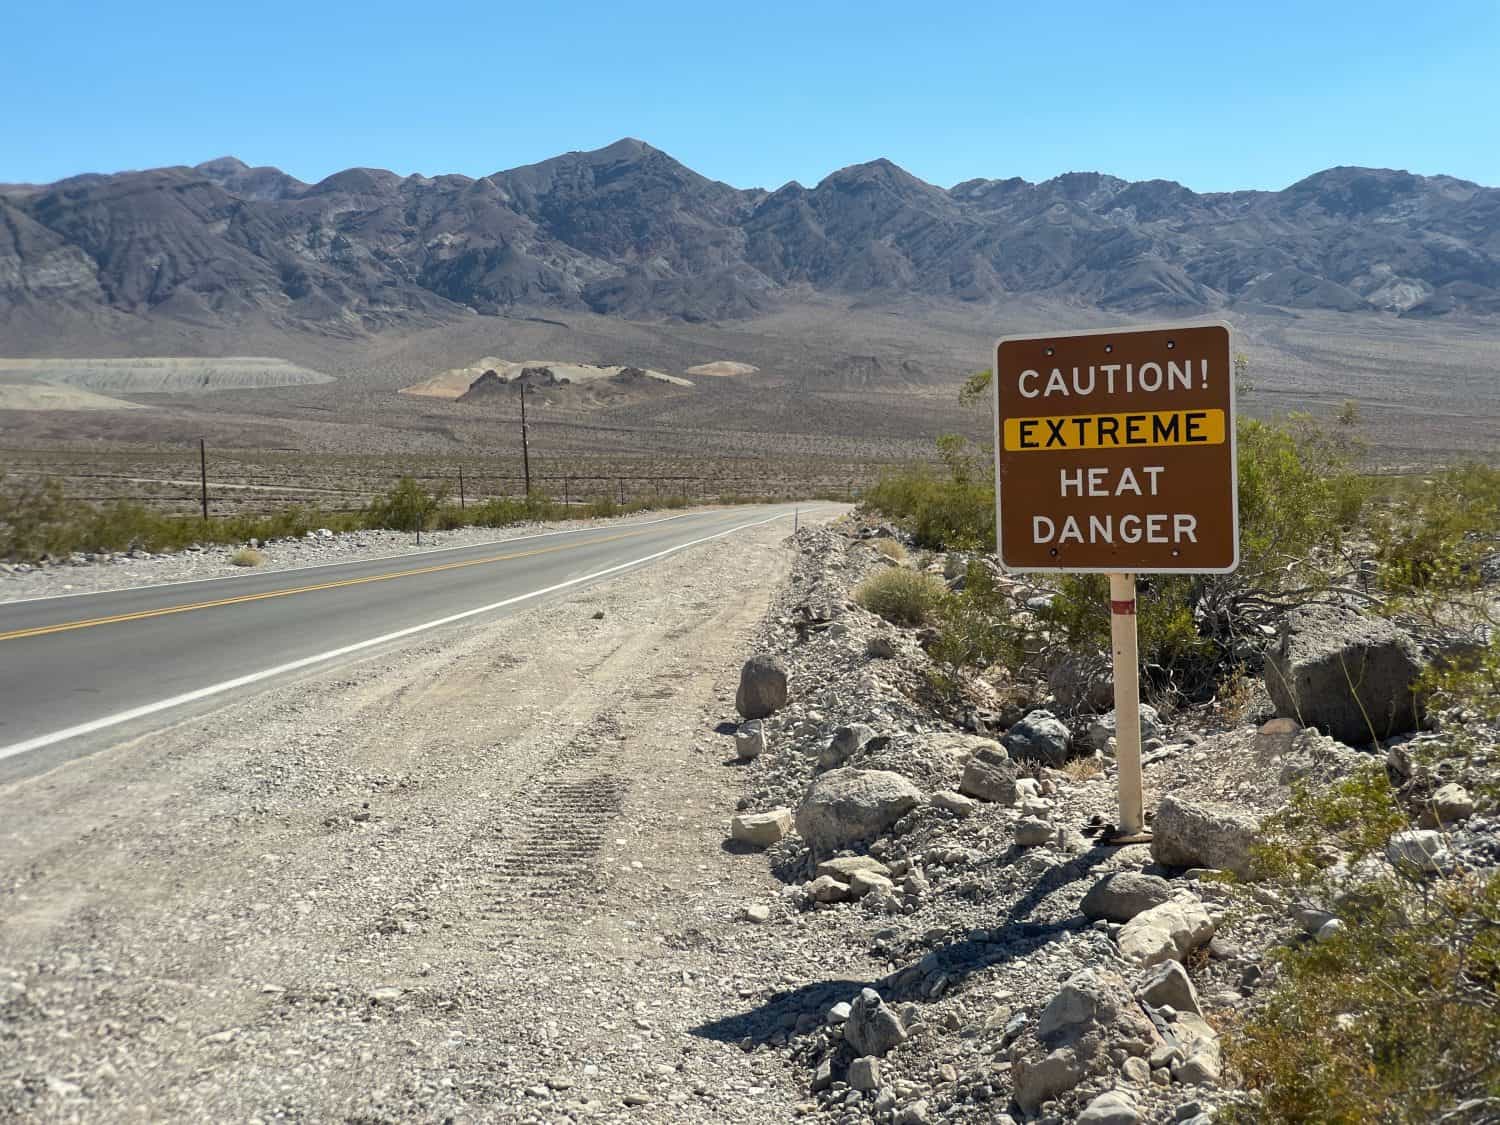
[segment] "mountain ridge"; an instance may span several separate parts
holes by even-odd
[[[642,140],[627,137],[601,149],[573,152],[481,177],[408,175],[372,168],[347,168],[310,185],[276,168],[224,156],[195,165],[77,176],[46,185],[0,185],[0,318],[119,314],[214,325],[260,318],[283,326],[344,334],[523,307],[569,308],[640,319],[725,320],[764,313],[808,290],[858,298],[934,298],[983,303],[1033,295],[1125,313],[1324,309],[1430,317],[1500,316],[1500,191],[1453,177],[1344,166],[1318,171],[1279,191],[1196,192],[1171,180],[1129,181],[1098,172],[1069,172],[1045,181],[974,178],[942,189],[881,158],[836,170],[812,186],[740,189],[702,175]]]

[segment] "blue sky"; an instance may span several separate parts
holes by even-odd
[[[1500,1],[1153,3],[1147,0],[1011,3],[647,3],[353,3],[47,2],[13,0],[1,22],[7,42],[0,86],[0,181],[43,182],[80,172],[194,163],[228,153],[314,181],[349,165],[474,176],[635,135],[702,172],[741,187],[815,182],[839,167],[883,156],[944,187],[971,176],[1044,178],[1075,169],[1180,181],[1195,189],[1279,188],[1328,165],[1361,164],[1449,174],[1500,187]]]

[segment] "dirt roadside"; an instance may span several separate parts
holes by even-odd
[[[726,824],[743,789],[730,737],[714,729],[731,717],[738,664],[791,561],[782,520],[673,557],[614,582],[498,622],[476,626],[319,676],[0,789],[0,1121],[197,1121],[782,1120],[795,1114],[806,1088],[778,1052],[744,1050],[728,1028],[775,993],[826,976],[830,966],[799,946],[796,927],[757,927],[740,920],[745,905],[780,893],[763,860],[725,850]]]

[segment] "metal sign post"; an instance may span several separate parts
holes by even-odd
[[[1135,575],[1142,573],[1228,573],[1239,564],[1233,380],[1227,324],[1098,330],[1067,335],[1012,336],[996,342],[992,380],[995,430],[997,554],[1010,571],[1100,573],[1109,576],[1120,811],[1116,842],[1146,840],[1142,785]]]

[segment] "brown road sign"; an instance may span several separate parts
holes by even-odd
[[[996,342],[993,372],[997,474],[997,536],[1000,559],[1008,569],[1084,572],[1228,572],[1238,564],[1233,380],[1228,326],[1218,325],[1096,331],[1067,335],[1011,336]]]

